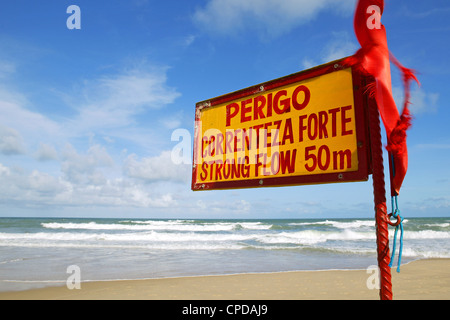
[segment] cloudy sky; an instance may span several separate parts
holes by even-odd
[[[359,47],[353,32],[354,0],[166,0],[127,0],[115,1],[59,0],[45,1],[15,0],[2,3],[0,14],[0,216],[144,217],[167,218],[250,218],[373,217],[372,181],[346,184],[202,192],[191,192],[191,164],[172,162],[172,149],[182,142],[192,145],[195,103],[353,54]],[[414,122],[408,136],[409,168],[399,201],[403,216],[448,216],[450,205],[449,157],[450,153],[449,62],[449,23],[450,5],[447,0],[387,0],[383,21],[387,29],[390,49],[403,64],[417,70],[422,86],[414,86],[412,93]],[[68,29],[67,22],[73,13],[66,8],[75,3],[81,10],[80,29]],[[394,95],[401,101],[402,89],[397,70],[392,68]]]

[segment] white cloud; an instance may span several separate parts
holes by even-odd
[[[28,181],[28,185],[29,189],[41,193],[51,193],[51,194],[59,192],[61,189],[62,184],[60,180],[46,173],[40,172],[37,170],[33,170],[29,177]]]
[[[80,185],[76,185],[69,183],[69,187],[63,192],[58,193],[55,197],[54,204],[58,204],[67,206],[114,207],[138,207],[142,208],[157,207],[167,207],[176,204],[170,193],[158,193],[143,186],[120,178],[118,179],[105,179],[104,183],[97,185],[92,185],[86,184]]]
[[[172,160],[172,155],[171,151],[163,151],[159,156],[142,158],[140,161],[135,154],[129,155],[124,164],[124,171],[126,175],[132,178],[148,182],[163,181],[167,181],[186,182],[190,180],[191,169],[190,165],[176,164]]]
[[[13,63],[6,61],[0,61],[0,79],[5,78],[16,71],[16,67]]]
[[[11,148],[11,153],[25,153],[25,149],[36,148],[32,145],[37,145],[41,139],[46,140],[52,140],[56,138],[62,138],[64,132],[60,124],[37,112],[29,110],[25,107],[31,103],[22,95],[14,90],[0,86],[0,127],[9,128],[9,137],[7,142],[3,141]],[[4,130],[0,136],[7,134]],[[8,148],[5,144],[3,148]]]
[[[352,55],[359,49],[359,45],[351,39],[350,35],[346,32],[332,32],[333,40],[328,43],[323,54],[322,62],[324,63],[344,58],[348,56]]]
[[[51,136],[59,131],[60,128],[58,124],[39,113],[28,110],[21,105],[18,104],[0,100],[0,113],[2,117],[1,121],[3,125],[9,126],[18,130],[24,135],[36,136],[37,135],[47,135]]]
[[[0,153],[7,155],[21,154],[25,153],[25,149],[22,138],[18,132],[14,129],[3,126],[0,123]]]
[[[304,58],[302,61],[302,65],[303,69],[309,69],[316,66],[316,64],[312,59],[308,58]]]
[[[10,174],[10,170],[9,168],[5,166],[0,163],[0,176],[5,176],[5,177]]]
[[[152,112],[174,102],[180,95],[177,90],[167,84],[166,68],[153,68],[145,63],[137,67],[78,83],[78,91],[64,93],[61,107],[72,108],[72,116],[55,120],[38,101],[31,102],[16,86],[0,84],[0,160],[5,159],[7,164],[0,164],[0,203],[17,207],[59,207],[133,207],[144,208],[153,207],[164,208],[177,205],[166,181],[186,182],[189,178],[188,166],[176,166],[170,160],[170,152],[162,153],[160,157],[142,159],[127,157],[127,153],[120,152],[124,147],[133,149],[133,143],[158,148],[162,138],[152,133],[151,125],[172,127],[180,123],[179,114],[169,121],[158,122],[156,118],[151,119]],[[20,162],[13,165],[4,156],[13,154],[24,154]],[[140,115],[150,117],[151,121],[145,127],[138,125]],[[170,135],[166,135],[166,144],[170,144]],[[0,67],[7,71],[12,69],[5,65]],[[26,150],[34,151],[27,155]]]
[[[58,154],[54,147],[48,144],[43,143],[41,142],[38,149],[34,155],[35,159],[39,161],[43,161],[56,160],[58,159]]]
[[[415,115],[426,113],[433,113],[437,112],[438,107],[439,93],[426,92],[423,88],[419,87],[415,86],[412,87],[409,108],[412,114]],[[404,99],[404,91],[403,87],[393,86],[392,90],[394,99],[399,110],[403,109]]]
[[[148,137],[152,130],[151,126],[139,126],[139,117],[145,116],[150,117],[153,111],[163,108],[172,103],[181,95],[178,91],[167,84],[167,67],[155,67],[143,62],[122,71],[79,82],[75,87],[79,89],[69,92],[57,93],[58,97],[63,97],[60,108],[64,108],[73,110],[71,116],[61,117],[52,117],[52,113],[46,112],[46,106],[40,105],[38,101],[31,101],[15,87],[11,83],[7,86],[0,82],[0,125],[15,130],[15,136],[22,138],[27,149],[34,150],[41,148],[40,143],[57,146],[73,139],[84,138],[95,135],[106,136],[113,142],[116,137],[142,145],[148,144]],[[172,120],[167,126],[176,125]],[[49,94],[55,94],[52,90]],[[39,149],[38,153],[44,150]]]
[[[210,0],[204,7],[197,10],[194,15],[194,21],[198,23],[202,28],[211,32],[223,34],[234,34],[246,28],[251,29],[256,29],[263,32],[264,34],[273,36],[280,34],[300,25],[308,22],[313,19],[323,10],[330,10],[340,12],[349,11],[353,14],[354,0],[317,0],[313,1],[309,0],[248,0],[244,1],[240,0]]]
[[[86,81],[82,96],[85,97],[80,101],[74,101],[80,114],[73,120],[73,129],[77,131],[83,130],[85,132],[90,130],[109,129],[115,129],[128,126],[135,123],[137,116],[150,110],[161,108],[175,101],[180,95],[174,88],[169,87],[166,83],[167,79],[166,72],[166,68],[156,69],[151,69],[148,67],[143,67],[130,70],[110,76],[104,76],[95,80]]]
[[[162,125],[163,123],[163,126],[169,129],[175,129],[181,126],[181,120],[179,120],[176,116],[176,115],[171,116],[173,117],[162,119],[160,121]]]
[[[213,213],[214,214],[244,214],[250,212],[252,207],[250,203],[246,200],[241,199],[239,200],[235,200],[231,201],[227,200],[217,200],[205,202],[204,200],[197,200],[195,206],[196,212],[204,212],[209,214]]]
[[[351,36],[346,32],[335,32],[334,30],[331,34],[331,40],[325,44],[321,52],[318,52],[317,60],[309,58],[304,58],[301,63],[303,68],[306,69],[325,63],[344,58],[353,55],[359,48],[359,46],[355,40],[352,40]]]
[[[426,113],[432,113],[436,112],[438,107],[439,93],[426,92],[419,88],[417,88],[411,92],[411,102],[410,109],[413,114]]]
[[[9,168],[1,164],[0,165],[0,175],[2,183],[0,183],[0,203],[6,203],[27,206],[43,205],[53,201],[56,194],[63,192],[67,188],[67,183],[58,178],[46,173],[35,170],[28,174],[20,168]]]
[[[105,148],[99,145],[94,145],[90,147],[86,154],[79,154],[71,144],[67,144],[62,153],[62,157],[63,161],[61,165],[61,170],[64,174],[67,180],[77,184],[81,184],[99,185],[105,183],[106,179],[99,169],[105,167],[112,167],[114,163],[113,159],[108,153]]]
[[[186,47],[191,46],[189,45],[193,44],[197,37],[198,36],[193,35],[190,35],[186,36],[183,40],[183,45]]]
[[[175,206],[176,202],[171,194],[167,192],[160,192],[151,189],[139,184],[121,179],[104,179],[103,183],[98,185],[85,183],[81,184],[74,181],[70,181],[61,176],[57,177],[51,175],[34,169],[29,175],[23,170],[9,168],[0,163],[0,178],[2,182],[0,185],[0,203],[17,207],[53,207],[57,206],[68,207],[122,207],[127,208],[131,207],[146,208],[152,207],[165,208],[171,206]]]

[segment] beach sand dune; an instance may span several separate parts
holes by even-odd
[[[379,291],[375,289],[368,289],[367,282],[371,274],[364,270],[331,270],[329,271],[307,271],[255,274],[244,274],[217,276],[207,276],[138,280],[83,282],[80,289],[69,290],[66,286],[60,287],[50,287],[17,292],[0,292],[0,299],[38,299],[42,300],[103,299],[117,299],[124,300],[128,299],[169,300],[299,300],[312,299],[335,300],[379,300]],[[392,268],[392,279],[394,299],[401,300],[422,300],[435,299],[446,300],[450,299],[450,259],[431,259],[414,261],[402,266],[399,274]]]

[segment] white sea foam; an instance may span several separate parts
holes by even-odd
[[[402,249],[402,255],[406,257],[421,258],[429,259],[434,258],[450,258],[450,252],[446,252],[435,250],[432,249],[434,248],[415,248],[407,247]]]
[[[175,223],[158,224],[106,224],[93,222],[85,223],[55,223],[42,223],[42,226],[49,229],[75,229],[98,230],[171,230],[194,231],[228,231],[233,230],[234,226],[233,224],[222,224],[200,225],[179,224]]]
[[[2,261],[0,261],[0,265],[3,264],[7,264],[17,262],[25,260],[23,258],[19,258],[17,259],[13,259]]]
[[[91,240],[100,241],[122,241],[126,242],[137,241],[146,241],[153,242],[157,241],[162,242],[185,242],[196,241],[200,242],[229,241],[241,241],[255,239],[255,235],[224,234],[182,233],[169,233],[150,231],[152,232],[138,233],[85,233],[65,232],[51,233],[43,232],[31,234],[0,233],[0,241],[7,241],[37,240],[60,241],[87,241]]]
[[[362,240],[375,239],[375,234],[368,232],[357,232],[346,230],[342,232],[326,232],[311,230],[306,231],[292,232],[284,232],[274,235],[268,235],[259,239],[261,242],[268,243],[283,243],[306,244],[314,244],[326,242],[332,240],[342,240],[349,241]]]
[[[90,220],[72,219],[20,220],[5,220],[0,224],[0,279],[21,279],[40,280],[34,273],[30,279],[27,270],[32,267],[35,272],[43,273],[42,278],[47,278],[56,267],[64,277],[68,263],[79,264],[85,274],[91,271],[95,276],[104,277],[104,272],[115,272],[119,277],[130,273],[147,276],[186,275],[187,272],[205,274],[234,272],[295,270],[299,268],[322,269],[339,267],[343,268],[364,267],[376,261],[376,234],[374,219],[280,220],[174,220],[100,219]],[[450,232],[448,219],[429,219],[409,219],[404,221],[403,261],[420,258],[450,258]],[[391,249],[393,244],[394,228],[389,227]]]
[[[435,224],[424,224],[424,226],[431,227],[447,228],[450,226],[450,223],[437,223]]]
[[[311,226],[318,225],[316,226],[325,225],[333,227],[340,229],[351,229],[363,227],[375,227],[375,225],[374,221],[364,220],[342,221],[325,220],[325,221],[308,222],[304,222],[296,223],[298,222],[290,223],[289,224],[289,225],[296,226]]]
[[[427,230],[423,230],[421,231],[405,231],[404,234],[405,239],[449,239],[450,237],[450,232],[439,231]]]
[[[195,231],[199,232],[204,231],[230,231],[239,228],[254,230],[265,230],[270,229],[272,225],[263,224],[259,222],[251,223],[253,222],[225,223],[207,223],[197,224],[183,223],[183,221],[178,220],[176,221],[143,221],[139,223],[129,224],[118,223],[114,224],[98,223],[94,222],[84,223],[60,223],[54,222],[46,223],[42,223],[42,227],[49,229],[71,229],[102,230],[161,230],[184,231]]]
[[[101,224],[93,222],[87,223],[41,223],[46,232],[26,233],[0,233],[0,245],[7,245],[13,243],[22,243],[29,246],[33,241],[44,246],[56,242],[79,242],[98,241],[100,246],[102,242],[128,242],[153,243],[160,242],[173,243],[194,242],[199,243],[226,242],[231,245],[237,242],[247,242],[252,241],[264,244],[276,244],[309,245],[318,244],[333,241],[369,241],[377,239],[375,232],[355,227],[351,228],[352,223],[338,223],[326,220],[323,224],[339,226],[338,231],[307,230],[297,231],[276,231],[270,230],[271,224],[254,223],[250,222],[230,223],[212,223],[197,225],[188,223],[157,221],[155,225],[148,222],[144,224]],[[404,240],[433,240],[450,239],[450,232],[429,230],[413,231],[405,230]],[[368,226],[367,221],[353,221],[353,226]],[[391,240],[394,232],[390,233]],[[239,228],[243,229],[242,233]]]

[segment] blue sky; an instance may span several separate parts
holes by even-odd
[[[194,192],[190,190],[191,164],[173,164],[170,151],[179,143],[171,138],[173,131],[193,134],[195,103],[353,54],[359,47],[353,32],[354,0],[245,0],[162,0],[95,1],[79,0],[29,1],[17,0],[2,3],[0,13],[0,216],[58,216],[186,218],[272,218],[373,217],[372,182],[241,190]],[[406,66],[417,70],[422,85],[412,87],[413,126],[408,133],[409,167],[399,201],[403,216],[448,216],[450,205],[449,157],[450,153],[449,108],[449,24],[450,4],[445,0],[387,0],[382,21],[387,28],[390,51]],[[65,11],[73,3],[81,8],[81,29],[68,30],[66,23],[70,15]],[[392,68],[394,95],[401,102],[402,90],[397,69]]]

